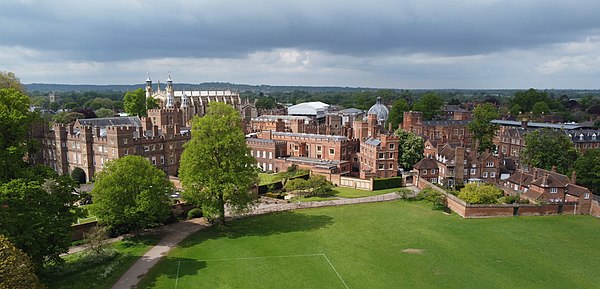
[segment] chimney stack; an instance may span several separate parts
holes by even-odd
[[[526,119],[522,119],[521,122],[521,128],[523,129],[527,129],[528,127],[528,120]]]
[[[551,173],[552,172],[556,173],[557,172],[557,168],[554,164],[551,169]]]
[[[576,172],[575,169],[572,173],[571,180],[574,185],[576,182]]]

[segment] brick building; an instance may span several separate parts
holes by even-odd
[[[360,151],[358,154],[358,159],[360,163],[360,178],[364,179],[371,178],[383,178],[394,177],[398,175],[398,156],[399,136],[382,134],[374,138],[369,138],[361,142],[360,143]]]
[[[469,120],[438,120],[424,121],[421,112],[408,111],[403,113],[403,122],[402,127],[404,130],[412,132],[422,137],[426,140],[430,140],[440,144],[454,144],[465,147],[469,147],[472,145],[471,140],[471,135],[466,126],[469,122]]]

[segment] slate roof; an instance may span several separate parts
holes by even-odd
[[[464,126],[468,124],[471,121],[469,120],[431,120],[427,121],[422,121],[423,125],[428,126],[447,126],[460,125]]]
[[[329,135],[313,134],[298,133],[284,132],[272,132],[272,135],[284,136],[299,137],[313,138],[314,139],[326,140],[341,141],[348,140],[348,138],[344,136]]]
[[[557,129],[570,130],[583,128],[585,127],[579,124],[560,124],[546,123],[532,122],[528,122],[526,127],[537,128],[548,128]],[[493,120],[490,122],[504,126],[510,126],[519,127],[522,125],[521,121],[499,120]]]
[[[368,145],[375,146],[379,146],[381,144],[381,140],[372,138],[369,138],[365,140],[364,143]]]
[[[570,131],[565,131],[565,134],[570,138],[572,142],[576,143],[587,142],[600,142],[600,130],[568,130]]]
[[[104,118],[82,119],[78,119],[79,124],[83,126],[103,127],[116,126],[125,126],[138,127],[142,127],[142,124],[140,118],[136,116],[132,117],[114,117]]]

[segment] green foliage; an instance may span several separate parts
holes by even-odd
[[[188,211],[187,215],[187,219],[199,218],[203,216],[202,209],[200,208],[194,208],[189,211]]]
[[[250,154],[241,125],[241,118],[239,112],[232,107],[224,103],[212,102],[209,106],[207,114],[203,118],[195,117],[192,121],[191,140],[185,144],[180,164],[179,175],[183,186],[185,190],[184,197],[193,204],[201,206],[206,216],[219,218],[221,224],[225,223],[225,205],[237,212],[245,210],[255,199],[249,191],[251,186],[258,183],[256,160]]]
[[[326,196],[332,194],[333,185],[323,176],[315,175],[310,178],[306,180],[299,178],[294,179],[290,180],[285,184],[284,189],[289,192],[294,192],[295,195],[307,197],[316,196]]]
[[[490,103],[485,103],[482,105],[478,105],[473,112],[474,116],[473,120],[468,123],[467,128],[472,134],[474,139],[477,143],[478,152],[492,151],[494,148],[493,139],[499,126],[490,122],[493,120],[499,118],[498,110]]]
[[[0,89],[13,89],[23,94],[25,94],[25,89],[24,87],[21,83],[18,77],[12,72],[0,71]]]
[[[92,254],[96,255],[100,255],[104,253],[108,249],[108,245],[105,241],[109,236],[108,227],[98,226],[93,226],[88,232],[84,233],[84,243],[88,245],[87,251],[88,249]]]
[[[109,227],[113,232],[120,231],[139,230],[163,222],[170,216],[170,202],[169,195],[173,190],[173,185],[166,177],[164,172],[151,164],[148,160],[140,156],[126,156],[104,164],[104,169],[95,176],[95,185],[91,193],[95,206],[91,208],[91,212],[97,216],[100,223]]]
[[[424,148],[424,143],[423,138],[411,132],[401,129],[399,129],[394,132],[399,138],[398,150],[399,154],[398,161],[399,166],[406,170],[412,169],[413,165],[423,158]]]
[[[547,112],[552,108],[557,108],[558,104],[548,96],[547,92],[539,92],[532,88],[525,91],[519,91],[515,92],[514,97],[510,101],[511,113],[516,114],[512,111],[517,109],[523,112],[528,112],[533,111],[534,107],[537,103],[544,103],[547,105],[544,107],[549,109],[545,110]],[[514,106],[519,105],[516,107]]]
[[[95,112],[98,118],[104,118],[113,117],[114,114],[112,110],[110,109],[105,108],[101,108],[95,111]]]
[[[271,97],[268,96],[264,97],[258,97],[255,104],[258,109],[270,109],[275,108],[276,104],[277,104],[275,99]]]
[[[416,199],[419,200],[423,200],[433,204],[432,205],[434,209],[444,207],[445,205],[446,198],[444,194],[443,194],[439,191],[435,189],[430,187],[427,187],[417,194]]]
[[[88,108],[90,108],[94,110],[98,110],[103,108],[106,109],[112,109],[113,105],[113,101],[111,99],[107,98],[96,97],[86,102],[83,106],[83,107]]]
[[[284,188],[284,190],[289,192],[292,191],[296,191],[309,189],[308,188],[307,180],[301,179],[302,178],[297,178],[295,179],[289,180],[285,183]]]
[[[71,173],[71,178],[74,180],[76,184],[85,184],[86,182],[86,175],[82,168],[76,167],[75,167]]]
[[[588,149],[575,162],[574,167],[577,176],[576,179],[576,183],[589,189],[595,194],[600,194],[600,149]]]
[[[60,262],[59,254],[67,252],[71,237],[71,226],[77,219],[80,212],[73,204],[75,200],[72,180],[68,177],[60,177],[55,180],[41,181],[18,179],[13,180],[0,186],[0,234],[4,235],[17,247],[27,253],[31,258],[35,266],[39,269],[45,261]]]
[[[525,147],[521,155],[522,162],[530,166],[549,170],[556,165],[558,173],[566,174],[569,172],[578,156],[577,152],[572,142],[563,132],[546,129],[542,129],[529,133],[525,137]]]
[[[32,264],[27,254],[17,248],[4,236],[0,235],[0,288],[5,289],[40,289],[44,288],[35,274],[34,266]]]
[[[139,89],[132,91],[127,92],[124,97],[124,108],[125,112],[132,116],[136,115],[139,116],[147,116],[146,103],[146,98],[144,90],[140,87]]]
[[[399,177],[381,178],[377,178],[373,179],[373,190],[378,190],[392,188],[397,188],[402,186],[402,182],[403,178],[401,176]]]
[[[423,120],[431,120],[436,116],[440,114],[440,109],[444,103],[442,98],[438,94],[430,92],[423,95],[413,106],[413,110],[417,111],[421,111],[423,114]]]
[[[24,165],[23,159],[27,151],[28,135],[29,129],[36,119],[37,114],[29,112],[30,98],[14,88],[0,88],[0,130],[2,133],[0,135],[0,181],[7,181],[16,177],[17,173]]]
[[[468,203],[475,204],[493,204],[498,202],[498,198],[503,197],[503,191],[493,185],[489,184],[475,183],[465,184],[465,187],[460,190],[458,197]]]
[[[58,113],[53,116],[53,121],[57,123],[68,124],[72,123],[79,119],[85,118],[85,117],[82,113],[74,112],[67,112],[63,111]]]
[[[399,126],[403,121],[403,112],[411,110],[406,100],[402,98],[399,98],[394,101],[390,110],[389,116],[388,118],[388,122],[391,123],[393,129],[395,129],[399,127]]]
[[[548,113],[550,112],[550,108],[546,102],[540,101],[534,104],[532,108],[532,113],[537,116],[542,115],[540,114]]]
[[[146,108],[149,109],[155,109],[159,108],[159,104],[158,100],[151,96],[150,97],[146,99]]]

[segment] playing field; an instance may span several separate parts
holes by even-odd
[[[323,208],[273,214],[234,221],[225,229],[213,229],[195,234],[175,249],[148,274],[139,288],[420,288],[599,288],[600,251],[596,248],[600,235],[600,220],[587,216],[567,216],[478,219],[462,219],[455,215],[445,215],[426,204],[397,201],[394,202]]]

